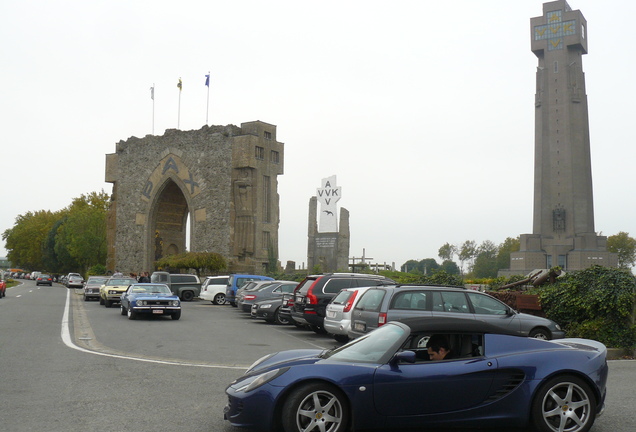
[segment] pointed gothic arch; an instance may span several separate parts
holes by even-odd
[[[190,225],[190,232],[186,232],[188,218],[191,213],[191,206],[188,201],[188,194],[184,192],[185,184],[177,177],[169,175],[157,189],[151,200],[148,222],[147,242],[148,246],[148,268],[154,269],[154,261],[166,256],[181,253],[186,251],[187,238],[191,235],[192,227]]]

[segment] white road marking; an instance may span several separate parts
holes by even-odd
[[[97,351],[88,350],[78,346],[73,343],[70,333],[69,313],[70,309],[70,289],[67,293],[66,302],[62,320],[61,331],[61,337],[66,346],[73,349],[86,353],[108,357],[160,364],[171,365],[209,368],[231,369],[242,370],[246,370],[246,367],[219,365],[201,364],[185,362],[171,361],[165,361],[113,354],[105,353]]]

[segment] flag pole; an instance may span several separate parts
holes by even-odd
[[[154,82],[151,88],[152,109],[152,135],[154,135],[155,123],[155,103],[154,96],[155,84]]]
[[[207,96],[206,115],[206,125],[208,125],[209,104],[209,92],[210,88],[209,84],[210,72],[209,70],[207,77],[206,75]]]
[[[177,86],[179,89],[178,111],[178,122],[177,129],[180,129],[180,105],[182,86],[182,81],[180,77]]]

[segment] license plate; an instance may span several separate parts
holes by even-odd
[[[365,331],[366,325],[367,324],[361,323],[354,323],[354,329],[357,331]]]
[[[152,313],[155,314],[163,314],[163,310],[153,310]]]
[[[327,317],[330,318],[335,318],[336,314],[336,312],[334,311],[327,311],[326,314]]]

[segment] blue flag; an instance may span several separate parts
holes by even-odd
[[[206,74],[205,86],[208,86],[209,88],[209,82],[210,74]]]

